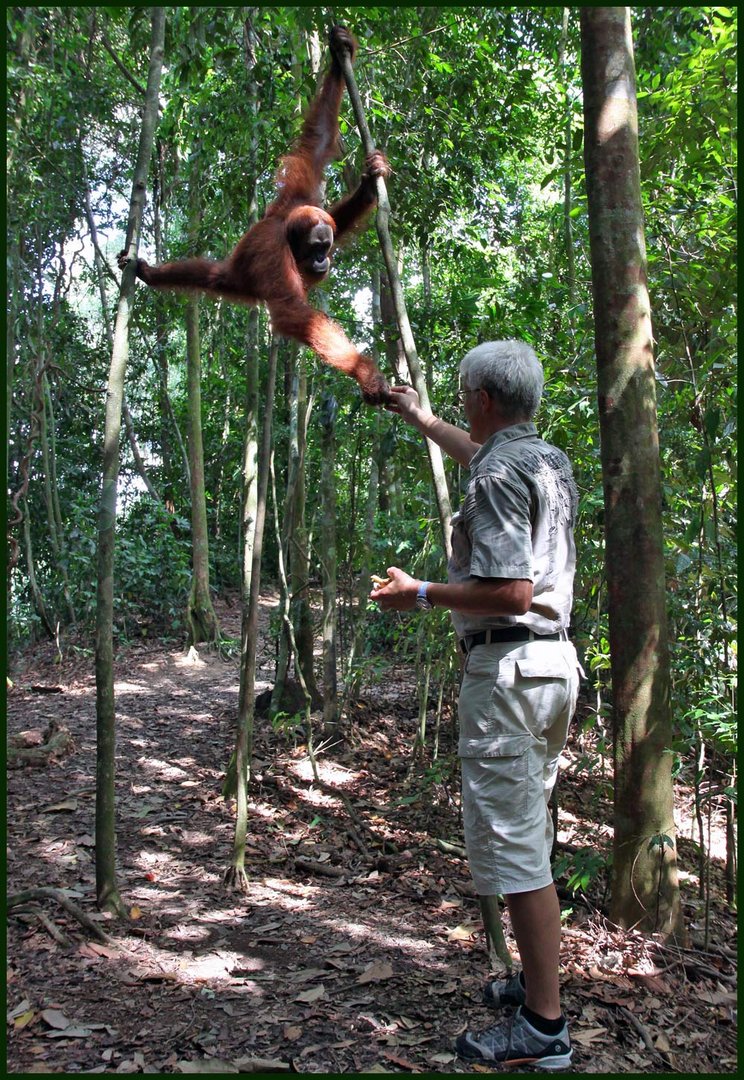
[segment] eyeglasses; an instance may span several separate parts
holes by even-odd
[[[465,389],[460,389],[457,393],[456,401],[457,405],[462,406],[464,403],[466,395],[478,392],[481,388],[463,388]]]

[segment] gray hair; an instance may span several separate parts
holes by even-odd
[[[509,419],[522,418],[532,419],[540,403],[544,381],[543,368],[533,349],[525,343],[515,339],[483,343],[470,350],[463,358],[460,364],[460,374],[471,389],[483,388],[496,400],[504,416]]]

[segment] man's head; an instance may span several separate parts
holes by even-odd
[[[502,418],[511,423],[531,420],[538,408],[542,393],[544,378],[542,366],[532,348],[525,343],[513,340],[482,343],[471,350],[461,360],[460,371],[462,384],[471,391],[482,389],[493,399]]]

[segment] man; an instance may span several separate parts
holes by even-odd
[[[515,340],[484,343],[470,351],[460,363],[461,399],[470,432],[446,423],[421,406],[417,394],[409,387],[394,387],[395,403],[389,407],[471,471],[461,509],[453,518],[452,552],[446,584],[419,581],[395,566],[387,569],[389,584],[374,587],[371,596],[383,610],[449,608],[466,664],[458,703],[465,837],[471,873],[479,895],[504,895],[524,970],[518,975],[486,984],[485,1001],[493,1007],[518,1006],[512,1017],[480,1033],[464,1032],[457,1040],[457,1053],[467,1060],[508,1064],[530,1063],[548,1070],[568,1067],[572,1054],[567,1025],[559,1000],[560,909],[550,867],[552,824],[547,806],[578,694],[578,660],[567,636],[572,599],[575,558],[573,531],[578,497],[569,460],[561,451],[541,440],[532,421],[543,390],[543,369],[531,347]]]

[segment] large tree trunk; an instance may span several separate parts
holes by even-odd
[[[123,274],[117,314],[107,390],[103,450],[103,473],[98,525],[97,600],[96,619],[96,692],[97,734],[95,847],[97,900],[100,907],[121,915],[126,913],[118,891],[116,876],[115,785],[115,710],[113,656],[113,586],[117,488],[119,469],[119,445],[125,375],[128,358],[128,331],[135,286],[135,268],[146,186],[147,171],[152,152],[154,131],[157,120],[158,98],[162,66],[165,25],[164,8],[153,8],[152,34],[147,88],[137,161],[134,174],[127,234],[127,250],[131,259]]]
[[[585,155],[593,280],[595,336],[605,509],[605,552],[608,592],[613,703],[615,794],[612,917],[618,924],[681,935],[683,931],[678,884],[673,802],[669,670],[661,508],[661,488],[653,354],[640,183],[634,67],[629,8],[581,8],[582,64],[585,123]]]

